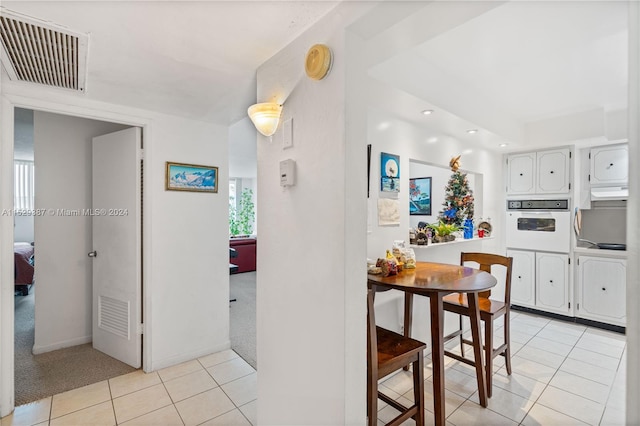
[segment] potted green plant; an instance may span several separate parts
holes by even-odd
[[[448,224],[441,221],[434,224],[427,225],[434,231],[434,235],[431,240],[435,243],[447,242],[455,240],[455,235],[452,233],[461,229],[457,225],[452,223]]]
[[[253,190],[246,188],[241,192],[237,211],[233,204],[230,204],[229,211],[229,225],[230,233],[231,237],[248,236],[253,233],[253,226],[255,219],[255,206],[253,200]]]

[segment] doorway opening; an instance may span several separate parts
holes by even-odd
[[[133,371],[140,366],[132,367],[94,348],[95,339],[96,305],[94,298],[95,259],[86,255],[96,250],[93,225],[102,219],[102,210],[94,207],[96,191],[93,165],[95,150],[93,139],[98,136],[133,129],[141,135],[141,129],[121,124],[27,109],[15,108],[14,133],[14,156],[17,161],[29,161],[22,158],[28,151],[34,172],[31,180],[33,205],[16,205],[15,219],[26,218],[31,220],[15,220],[14,237],[15,244],[28,243],[33,249],[33,279],[26,291],[15,292],[14,315],[14,373],[15,405],[20,405],[62,392],[101,381]],[[141,187],[142,160],[132,158],[137,170],[128,184],[135,189],[132,211],[116,210],[120,206],[113,206],[113,213],[131,217],[135,222],[137,247],[133,246],[131,251],[136,253],[131,260],[138,276],[133,283],[134,293],[139,294],[136,323],[141,322]],[[141,359],[142,344],[136,344],[137,358]],[[131,152],[137,157],[139,148],[135,146]]]
[[[257,371],[256,316],[257,246],[258,242],[256,220],[257,198],[257,132],[248,117],[232,125],[229,130],[229,216],[230,278],[229,282],[230,300],[230,332],[231,348]]]

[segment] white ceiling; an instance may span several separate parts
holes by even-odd
[[[544,144],[568,142],[571,138],[601,136],[608,112],[626,109],[627,77],[627,2],[616,1],[400,2],[384,2],[349,28],[367,41],[372,52],[368,72],[381,86],[371,103],[388,108],[393,115],[432,127],[438,132],[495,149],[499,143],[509,143],[509,149],[522,149]],[[86,96],[92,99],[131,106],[222,124],[231,124],[246,116],[246,107],[256,101],[255,69],[337,5],[335,1],[198,1],[192,2],[100,1],[13,1],[3,2],[3,7],[90,34],[89,71]],[[595,117],[604,122],[580,132],[581,124],[593,123]],[[428,118],[418,113],[426,107],[436,111]],[[476,135],[465,134],[468,128],[481,129]]]
[[[388,38],[411,40],[392,54],[387,54],[379,61],[373,61],[369,75],[402,93],[388,94],[395,100],[390,105],[405,105],[413,110],[399,107],[393,112],[461,139],[469,139],[465,129],[480,128],[480,132],[473,137],[491,149],[496,149],[499,143],[509,143],[510,147],[519,149],[571,141],[571,138],[602,137],[607,113],[627,108],[627,5],[623,2],[592,2],[588,1],[554,2],[495,2],[471,12],[469,3],[463,6],[428,5],[387,30]],[[581,122],[588,127],[596,112],[603,124],[593,127],[591,132],[580,131]],[[431,30],[418,33],[412,24],[419,15]],[[562,117],[576,129],[552,132],[562,126]],[[436,112],[426,119],[418,113],[425,108],[433,108]],[[461,7],[465,7],[468,16],[461,18]],[[380,44],[381,35],[377,34],[373,41]]]
[[[273,55],[338,4],[334,1],[209,1],[181,2],[111,1],[107,2],[87,1],[70,2],[58,1],[7,1],[2,3],[5,8],[82,32],[90,33],[90,45],[86,96],[96,100],[135,107],[222,124],[230,124],[246,116],[246,108],[256,102],[255,72],[257,67]]]

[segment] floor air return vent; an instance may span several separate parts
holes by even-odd
[[[2,47],[2,63],[11,80],[35,83],[82,92],[85,91],[88,35],[76,32],[45,22],[28,17],[16,14],[5,9],[0,9],[0,35]]]

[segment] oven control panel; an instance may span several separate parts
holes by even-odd
[[[560,200],[507,200],[507,210],[568,210],[569,204],[569,199],[562,199]]]

